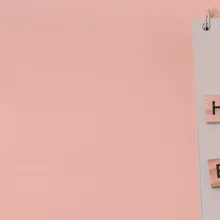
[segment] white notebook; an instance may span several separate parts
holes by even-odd
[[[210,29],[206,31],[203,28],[204,19],[193,20],[193,41],[194,63],[195,82],[196,94],[197,119],[198,137],[199,168],[200,176],[199,182],[200,186],[201,204],[201,220],[220,220],[220,188],[212,188],[209,172],[208,161],[209,159],[220,158],[220,123],[206,123],[205,116],[205,108],[204,97],[207,95],[220,95],[220,18],[210,18]]]

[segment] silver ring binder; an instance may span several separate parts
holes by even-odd
[[[205,15],[204,22],[202,26],[202,28],[206,31],[207,31],[211,28],[210,21],[210,16],[211,18],[210,13],[210,9],[205,9]]]

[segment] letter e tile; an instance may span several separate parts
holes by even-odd
[[[209,171],[211,186],[213,188],[220,187],[220,158],[218,159],[209,159],[208,162]]]

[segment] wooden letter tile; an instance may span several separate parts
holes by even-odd
[[[220,95],[208,95],[206,96],[205,97],[205,117],[206,123],[213,123],[220,122]]]
[[[220,159],[212,159],[208,160],[209,173],[210,177],[211,185],[212,188],[220,187]]]

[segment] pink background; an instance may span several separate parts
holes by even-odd
[[[84,0],[72,1],[60,0],[16,1],[1,1],[0,14],[0,173],[0,219],[5,220],[142,220],[150,219],[179,220],[199,220],[199,196],[198,187],[195,106],[191,25],[192,17],[203,17],[203,9],[218,1],[211,1],[208,6],[202,1],[181,0],[156,1],[138,0],[129,1],[121,0]]]

